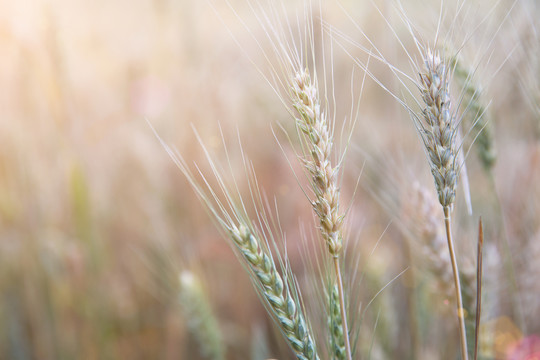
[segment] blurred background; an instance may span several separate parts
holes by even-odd
[[[0,359],[198,359],[217,358],[240,359],[293,358],[260,302],[242,265],[154,134],[149,122],[168,145],[175,146],[189,164],[198,163],[203,173],[210,171],[193,128],[217,161],[225,161],[224,142],[234,165],[241,167],[241,152],[250,157],[262,191],[278,204],[280,225],[287,236],[288,258],[306,295],[314,291],[301,240],[315,228],[311,208],[297,183],[296,172],[302,182],[301,164],[294,160],[295,140],[289,141],[279,124],[294,138],[294,122],[265,77],[270,60],[263,56],[270,49],[256,11],[243,1],[149,0],[38,0],[0,2]],[[363,73],[352,59],[367,62],[366,53],[343,39],[333,49],[335,102],[330,105],[339,127],[353,109],[359,113],[344,167],[342,195],[349,212],[348,275],[352,295],[359,304],[368,304],[383,287],[390,285],[373,301],[358,324],[360,349],[371,349],[372,359],[451,359],[456,355],[452,299],[436,289],[438,276],[421,276],[436,255],[419,256],[418,243],[440,231],[438,207],[430,207],[434,189],[425,157],[408,114],[389,94]],[[473,148],[467,156],[467,171],[473,212],[468,214],[464,192],[460,190],[455,212],[455,232],[464,269],[474,265],[478,216],[483,215],[486,234],[485,304],[482,356],[487,359],[521,359],[522,351],[540,351],[540,186],[540,47],[538,39],[540,6],[536,1],[469,1],[448,12],[460,21],[445,23],[462,54],[480,85],[493,133],[498,162],[486,171]],[[360,44],[367,44],[359,26],[388,60],[411,75],[410,64],[387,22],[413,53],[413,41],[393,1],[324,3],[312,16],[326,21]],[[410,1],[406,12],[426,39],[433,40],[440,9],[438,3],[428,8],[419,1]],[[370,72],[399,95],[400,85],[385,65],[371,59]],[[215,321],[213,340],[201,341],[196,316],[200,310]],[[214,340],[224,356],[203,349]],[[242,169],[233,175],[240,187],[246,183]],[[297,13],[283,8],[283,18],[297,19]],[[183,286],[196,287],[194,301]],[[321,44],[330,42],[329,35],[316,35]],[[336,142],[343,149],[347,136]],[[404,268],[409,271],[391,282]],[[190,306],[203,303],[202,310]]]

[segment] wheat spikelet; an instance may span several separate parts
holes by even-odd
[[[456,56],[450,60],[450,64],[454,69],[454,77],[462,90],[462,102],[465,108],[463,118],[472,129],[477,136],[474,144],[477,149],[480,159],[485,170],[490,171],[495,164],[497,156],[495,148],[492,124],[488,116],[486,108],[481,100],[482,89],[473,79],[471,71],[463,65],[459,58]]]
[[[420,87],[422,94],[422,98],[426,106],[422,113],[425,124],[419,124],[422,138],[426,149],[440,204],[444,207],[451,207],[455,200],[456,186],[458,178],[457,153],[456,140],[457,130],[454,117],[450,107],[451,103],[449,93],[449,76],[447,64],[442,60],[438,53],[428,50],[424,57],[425,72],[420,74]]]
[[[197,341],[202,355],[206,358],[214,360],[220,360],[225,359],[225,348],[217,320],[214,315],[207,297],[194,274],[188,271],[183,271],[179,277],[180,286],[179,297],[182,306],[186,317],[189,330],[193,334]]]
[[[268,304],[268,308],[273,314],[277,320],[277,322],[298,359],[305,360],[319,359],[316,352],[314,343],[307,327],[298,302],[292,297],[287,282],[284,282],[281,276],[277,270],[273,260],[270,255],[266,253],[260,245],[260,242],[248,227],[243,224],[238,227],[230,227],[230,236],[236,246],[240,250],[241,254],[248,264],[254,275],[259,289],[262,295]]]
[[[296,73],[292,86],[291,94],[294,107],[300,116],[296,117],[296,125],[304,135],[309,154],[303,159],[304,163],[312,178],[311,184],[316,198],[312,204],[315,212],[319,218],[321,232],[332,256],[338,256],[342,248],[342,240],[341,229],[344,216],[339,214],[339,189],[337,180],[338,166],[333,166],[330,158],[332,150],[332,136],[325,113],[321,109],[316,82],[312,81],[307,69]]]

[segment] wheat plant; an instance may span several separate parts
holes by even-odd
[[[540,7],[537,0],[380,0],[360,1],[304,0],[110,1],[0,1],[0,359],[266,359],[453,360],[463,358],[460,329],[464,316],[469,356],[487,360],[532,359],[540,354],[539,248],[540,176]],[[147,117],[167,147],[180,172],[148,128]],[[479,216],[485,247],[477,249]],[[481,312],[474,310],[474,297],[482,301]]]

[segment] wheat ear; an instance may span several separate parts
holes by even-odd
[[[465,107],[463,114],[464,119],[477,135],[474,144],[477,149],[479,156],[483,166],[486,171],[491,171],[497,159],[492,124],[489,120],[487,110],[481,100],[482,90],[478,83],[474,81],[472,72],[466,67],[462,63],[456,55],[450,60],[450,64],[454,69],[454,77],[462,90],[462,103]]]
[[[206,358],[214,360],[220,360],[225,359],[225,348],[217,320],[212,311],[208,298],[202,288],[200,282],[194,274],[188,271],[183,271],[179,277],[180,288],[179,297],[182,307],[187,318],[188,327],[195,337],[199,345],[202,355]]]
[[[425,72],[420,74],[422,98],[426,106],[422,113],[425,124],[421,128],[421,134],[427,153],[439,200],[443,208],[451,207],[454,202],[458,177],[457,154],[457,147],[456,143],[457,129],[454,117],[451,111],[451,105],[449,93],[449,77],[447,64],[443,62],[438,54],[428,50],[424,58]]]
[[[291,100],[299,115],[296,119],[296,125],[303,135],[308,154],[303,159],[304,165],[311,176],[311,186],[315,195],[315,200],[311,202],[320,224],[319,229],[333,259],[339,296],[340,310],[342,321],[342,329],[347,359],[351,360],[352,358],[348,334],[348,329],[341,272],[339,261],[343,243],[341,230],[344,216],[340,214],[339,205],[339,188],[337,178],[340,165],[333,165],[331,159],[333,143],[333,137],[325,114],[321,109],[316,81],[312,81],[307,69],[296,72],[295,76],[292,82]]]
[[[330,354],[332,359],[338,360],[342,360],[346,359],[345,341],[343,331],[339,298],[339,293],[338,286],[334,284],[327,295],[328,299],[328,326],[330,330]]]
[[[288,280],[284,281],[277,268],[266,241],[260,240],[265,238],[254,230],[245,211],[245,207],[240,196],[240,200],[233,197],[206,148],[203,149],[210,164],[220,189],[225,199],[221,199],[215,189],[211,187],[207,179],[203,177],[203,185],[197,181],[184,160],[179,153],[172,149],[156,135],[174,162],[185,176],[203,203],[234,246],[240,259],[248,268],[252,281],[265,303],[266,308],[276,321],[298,359],[303,360],[319,360],[312,335],[302,312],[302,305],[296,290],[292,273],[287,272]],[[267,224],[268,220],[262,209],[258,217],[262,224]],[[258,187],[249,189],[254,198],[259,196]],[[245,162],[246,173],[255,176],[248,169]]]
[[[248,227],[244,225],[230,228],[230,236],[236,246],[254,274],[261,292],[282,331],[299,360],[309,360],[318,359],[315,348],[315,345],[309,332],[298,302],[291,295],[288,283],[284,282],[276,267],[272,257],[263,250],[258,239]]]
[[[455,198],[456,188],[459,172],[457,161],[457,126],[455,117],[452,111],[449,90],[449,80],[448,64],[442,60],[438,53],[427,50],[424,57],[425,71],[420,74],[420,89],[422,93],[422,98],[426,106],[422,113],[424,124],[419,122],[418,126],[427,153],[439,200],[443,208],[447,241],[452,267],[457,305],[457,313],[459,328],[462,360],[468,360],[465,320],[465,313],[463,306],[459,273],[451,231],[451,211]]]
[[[307,145],[309,154],[303,160],[304,164],[311,176],[311,183],[315,196],[315,200],[312,204],[320,222],[320,230],[332,256],[339,256],[342,248],[342,242],[341,229],[343,221],[343,216],[339,214],[339,189],[337,181],[338,166],[333,166],[331,159],[332,147],[332,137],[325,113],[321,111],[317,87],[310,77],[308,70],[297,72],[293,82],[292,91],[293,106],[298,112],[300,116],[295,119],[298,127],[305,136],[305,144]]]
[[[453,275],[451,262],[445,251],[445,247],[447,247],[444,231],[440,223],[439,213],[436,208],[438,205],[436,200],[426,189],[415,183],[413,187],[411,196],[408,196],[404,211],[407,215],[408,225],[415,240],[419,240],[411,244],[420,261],[421,259],[424,266],[423,270],[431,273],[436,280],[436,286],[439,293],[448,298],[454,297]],[[459,269],[462,282],[463,301],[464,307],[470,313],[474,312],[475,285],[475,272],[473,268],[469,266],[463,266]]]

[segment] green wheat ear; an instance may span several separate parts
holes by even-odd
[[[204,178],[200,184],[196,179],[181,156],[162,141],[160,141],[174,162],[186,177],[202,202],[206,207],[221,230],[224,237],[233,246],[240,261],[245,267],[268,312],[273,318],[299,360],[319,360],[309,324],[304,316],[302,301],[296,287],[294,276],[288,267],[278,253],[279,264],[285,275],[281,275],[268,245],[275,240],[272,235],[266,236],[248,220],[248,216],[245,212],[245,205],[239,195],[240,200],[230,191],[207,150],[202,146],[222,194],[216,193],[215,189],[210,187],[208,179]],[[253,182],[250,189],[255,197],[260,195],[256,180],[245,162],[247,174]],[[262,209],[259,215],[265,225],[270,223]],[[224,204],[231,205],[227,209]]]
[[[202,287],[198,278],[191,272],[187,271],[183,271],[179,276],[180,289],[179,294],[179,300],[186,318],[189,331],[192,333],[198,343],[201,355],[208,359],[215,360],[225,360],[225,347],[219,327],[218,322],[213,312],[207,296]]]
[[[449,64],[454,70],[454,77],[461,90],[462,98],[461,102],[462,106],[464,124],[471,129],[476,138],[474,144],[481,162],[486,171],[490,172],[496,163],[497,155],[496,153],[493,129],[493,123],[490,119],[486,107],[482,101],[482,88],[473,78],[473,74],[471,70],[465,66],[458,56],[455,56],[450,59]]]
[[[282,332],[299,360],[314,360],[318,359],[315,345],[304,317],[300,303],[291,293],[289,282],[285,281],[277,270],[273,259],[259,239],[247,226],[243,224],[237,227],[230,227],[230,237],[253,273],[253,280],[262,296],[266,301],[267,308],[275,318]]]
[[[330,333],[329,339],[330,343],[330,349],[331,359],[338,360],[342,360],[346,359],[346,355],[345,341],[343,331],[338,288],[335,283],[330,289],[329,294],[327,294],[328,300],[328,326]]]

